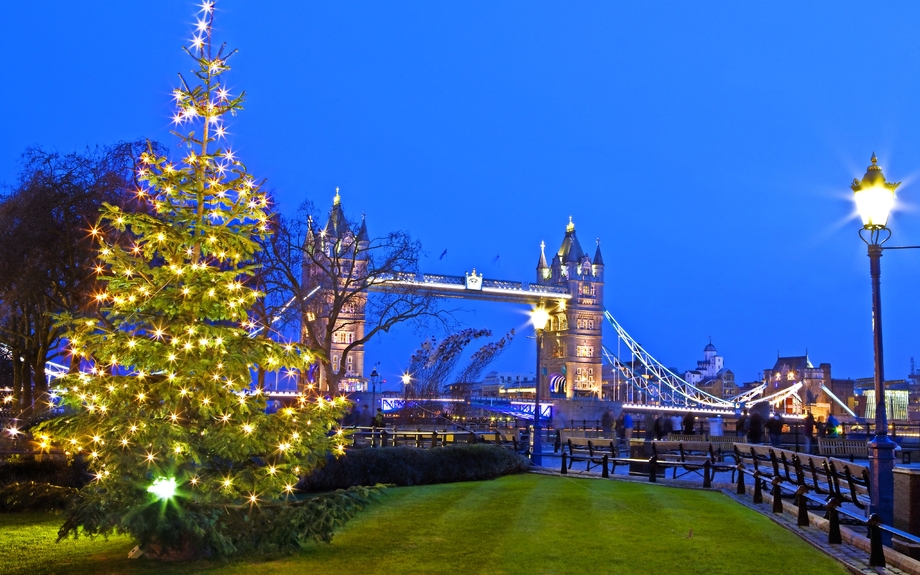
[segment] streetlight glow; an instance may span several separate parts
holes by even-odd
[[[862,180],[854,179],[851,188],[854,192],[854,197],[857,210],[863,222],[864,229],[873,230],[885,228],[890,214],[895,204],[895,191],[901,183],[890,183],[886,181],[880,167],[877,164],[877,158],[874,152],[870,161],[872,162]]]
[[[549,320],[549,313],[544,306],[540,306],[531,311],[531,320],[536,330],[544,330]]]

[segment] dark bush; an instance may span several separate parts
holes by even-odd
[[[298,487],[307,491],[326,491],[360,485],[392,484],[406,486],[490,479],[504,475],[523,472],[529,468],[529,460],[500,446],[481,444],[450,446],[424,450],[410,447],[372,448],[348,451],[344,456],[328,459],[324,467],[316,470],[309,476],[302,479]]]
[[[92,478],[85,463],[80,458],[69,462],[62,456],[44,456],[39,460],[32,457],[20,457],[0,462],[0,487],[14,483],[30,482],[43,483],[64,487],[80,488],[87,484]]]
[[[0,486],[0,512],[45,511],[57,511],[66,509],[72,504],[78,492],[77,488],[59,486],[43,483],[30,482],[16,483]]]

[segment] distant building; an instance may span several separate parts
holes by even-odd
[[[509,372],[492,371],[486,374],[482,382],[473,384],[472,395],[486,397],[515,398],[526,396],[533,396],[535,389],[535,381],[532,373]]]
[[[884,384],[885,388],[886,412],[887,420],[908,420],[910,389],[909,380],[901,380],[886,380]],[[854,381],[855,409],[856,414],[870,420],[874,419],[876,407],[874,377],[859,378]]]
[[[739,394],[739,389],[735,382],[734,374],[731,370],[724,368],[724,358],[717,353],[717,349],[710,340],[709,344],[703,349],[704,359],[697,362],[696,370],[689,370],[684,373],[684,378],[688,383],[709,394],[719,398],[729,398]]]
[[[777,395],[779,399],[773,405],[784,413],[801,414],[810,409],[815,416],[826,416],[831,413],[840,414],[845,413],[842,407],[833,400],[827,390],[831,389],[831,364],[823,363],[816,368],[811,362],[807,354],[803,356],[778,357],[772,368],[764,370],[765,396]],[[790,392],[784,396],[782,392],[786,390]],[[842,402],[846,403],[846,398],[841,398]],[[799,386],[794,390],[790,388]]]

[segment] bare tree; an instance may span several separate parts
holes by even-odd
[[[142,141],[86,150],[82,153],[60,154],[35,147],[27,149],[22,157],[19,180],[9,193],[0,198],[0,342],[9,348],[13,363],[13,396],[19,410],[29,413],[37,402],[44,402],[47,389],[45,364],[66,353],[59,347],[63,329],[56,319],[57,314],[68,312],[73,313],[92,305],[92,291],[95,284],[95,251],[90,232],[98,218],[102,203],[127,206],[135,196],[135,156],[148,145]]]
[[[299,321],[301,341],[319,353],[317,384],[332,393],[338,392],[343,379],[361,375],[348,372],[349,356],[357,352],[376,335],[388,332],[398,325],[407,323],[421,329],[434,322],[444,327],[452,326],[454,310],[441,308],[437,297],[421,289],[406,288],[386,290],[386,280],[417,274],[422,245],[405,231],[393,231],[377,236],[370,236],[365,220],[347,221],[337,196],[326,227],[319,228],[312,201],[303,203],[295,220],[278,216],[273,222],[273,233],[263,241],[263,280],[266,291],[279,288],[278,294],[290,294],[294,302],[285,310],[288,322]]]

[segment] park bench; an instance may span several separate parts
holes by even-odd
[[[567,469],[571,469],[573,463],[577,461],[586,463],[586,471],[590,471],[593,466],[603,466],[604,477],[607,473],[607,464],[610,459],[615,457],[617,453],[615,444],[613,439],[599,438],[569,437],[567,441],[568,453],[566,454],[568,458],[568,464]]]
[[[744,493],[744,475],[752,476],[754,480],[754,503],[762,503],[762,490],[768,481],[772,484],[773,512],[782,513],[782,497],[795,497],[799,507],[800,525],[807,525],[807,511],[819,509],[835,513],[834,522],[839,525],[840,521],[836,515],[841,505],[851,503],[864,517],[867,511],[870,498],[870,479],[867,467],[843,460],[794,452],[761,445],[737,444],[735,449],[738,460],[738,494]],[[865,523],[865,517],[856,519],[856,523]],[[855,511],[846,514],[855,517]]]
[[[734,444],[740,441],[743,442],[742,438],[731,436],[711,436],[707,438],[713,449],[713,451],[717,461],[724,462],[726,456],[734,457]]]
[[[666,440],[669,441],[686,441],[691,442],[698,441],[702,441],[707,439],[705,435],[688,434],[676,433],[668,433]]]
[[[704,477],[704,483],[710,483],[717,471],[734,471],[735,466],[721,463],[717,457],[712,442],[696,440],[697,441],[679,441],[663,440],[651,442],[654,465],[673,468],[672,475],[675,479],[689,473],[695,473]],[[679,469],[683,472],[678,475]]]
[[[817,439],[819,455],[827,457],[842,457],[849,458],[851,462],[856,457],[863,459],[868,457],[868,444],[866,439],[852,439],[822,438]]]
[[[511,450],[518,453],[522,451],[519,441],[518,433],[504,432],[496,430],[483,435],[486,440]]]

